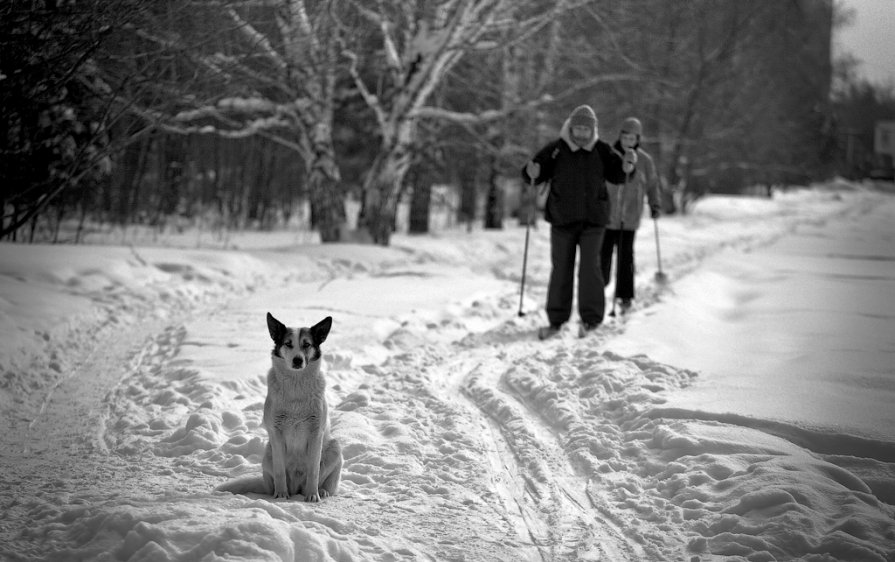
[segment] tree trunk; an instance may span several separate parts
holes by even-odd
[[[140,210],[140,196],[143,179],[147,172],[148,167],[153,146],[158,147],[158,135],[148,135],[140,144],[140,158],[137,171],[129,185],[124,186],[127,189],[126,196],[127,201],[122,223],[125,224],[132,223]]]
[[[534,226],[536,223],[537,211],[537,197],[538,187],[525,184],[521,188],[520,196],[519,219],[519,226]]]
[[[323,243],[337,242],[341,241],[341,233],[347,220],[345,211],[344,198],[344,190],[341,183],[340,173],[335,160],[335,152],[331,136],[327,129],[315,131],[315,140],[310,161],[307,164],[309,168],[308,177],[308,189],[313,220]]]
[[[489,187],[486,201],[485,218],[484,227],[487,229],[503,229],[504,202],[504,194],[498,183],[499,174],[496,168],[496,161],[492,159],[489,176]]]
[[[10,236],[11,241],[16,242],[17,238],[20,206],[14,203],[11,220],[9,225],[4,225],[4,233]]]
[[[142,168],[149,139],[145,139],[141,142],[128,144],[123,151],[121,158],[116,167],[121,172],[117,175],[117,201],[115,219],[119,224],[126,224],[133,215],[132,202],[134,189]]]
[[[459,175],[459,180],[461,191],[461,199],[458,212],[458,221],[468,225],[468,229],[471,229],[472,225],[476,218],[477,210],[477,192],[475,179],[473,174],[461,172]]]
[[[341,238],[341,230],[346,221],[344,202],[340,183],[327,175],[319,174],[313,174],[310,178],[310,200],[312,213],[317,222],[316,226],[322,243],[340,242]]]
[[[87,214],[87,204],[83,202],[80,206],[80,215],[78,224],[75,236],[75,244],[79,244],[83,233]]]
[[[59,243],[59,236],[61,225],[63,221],[65,213],[65,205],[64,198],[61,197],[57,199],[58,206],[55,223],[53,226],[53,236],[52,243],[55,244]],[[32,228],[32,237],[31,242],[34,243],[34,232]],[[38,216],[35,216],[35,223],[36,223]]]
[[[432,187],[429,181],[424,182],[420,181],[421,174],[413,173],[413,188],[410,207],[409,232],[416,234],[425,234],[429,232],[429,225]]]
[[[391,150],[386,149],[377,157],[365,182],[364,189],[365,200],[358,226],[367,229],[374,242],[379,245],[388,246],[394,229],[400,189],[410,164],[410,143],[415,127],[414,123],[408,120],[398,126],[397,142]]]
[[[232,223],[232,228],[237,229],[245,228],[246,222],[246,215],[245,211],[247,198],[246,192],[248,163],[244,158],[238,165],[239,171],[235,178],[236,181],[232,184],[233,192],[230,201],[230,211]]]
[[[185,147],[184,139],[174,135],[165,135],[162,141],[162,147],[159,155],[160,161],[161,181],[159,198],[156,210],[156,224],[164,224],[171,215],[177,210],[181,195],[184,181],[184,167]]]
[[[381,168],[377,174],[375,170],[372,175],[377,179],[369,182],[364,192],[364,201],[358,223],[359,228],[366,230],[376,245],[389,246],[391,235],[394,229],[397,206],[397,189],[393,186],[394,176]],[[378,158],[377,163],[386,159]]]

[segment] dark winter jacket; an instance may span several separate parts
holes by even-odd
[[[640,225],[644,204],[644,196],[646,196],[651,210],[658,211],[661,206],[658,177],[654,163],[650,155],[637,145],[635,149],[637,153],[637,161],[635,170],[620,182],[609,181],[608,189],[611,205],[611,213],[607,228],[615,230],[623,229],[628,231],[637,230]],[[623,158],[624,150],[618,140],[611,148],[618,158]]]
[[[545,219],[555,227],[580,223],[597,226],[606,226],[610,216],[610,202],[605,180],[622,183],[625,175],[622,169],[622,159],[614,153],[609,145],[597,137],[586,146],[580,147],[570,140],[569,133],[568,119],[561,129],[560,137],[539,150],[532,160],[538,163],[541,169],[535,184],[550,182],[550,188],[545,207]],[[522,179],[528,184],[531,180],[523,166]]]

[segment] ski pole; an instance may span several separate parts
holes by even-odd
[[[660,283],[666,282],[667,278],[666,274],[662,270],[660,248],[658,227],[657,223],[657,219],[653,218],[654,225],[654,229],[656,245],[657,259],[658,266],[658,270],[655,276],[656,281]]]
[[[613,318],[616,317],[617,287],[618,289],[618,276],[619,262],[618,258],[623,242],[623,222],[621,222],[618,237],[615,243],[616,249],[616,266],[615,270],[616,276],[613,292],[612,305],[609,316]]]
[[[527,214],[526,218],[526,228],[523,261],[523,265],[521,281],[520,298],[518,316],[521,317],[525,316],[523,309],[524,290],[525,286],[527,263],[527,256],[529,244],[530,230],[531,220],[532,218],[530,214]],[[533,193],[534,187],[534,179],[530,177],[530,182],[529,197]],[[525,207],[530,208],[528,204]],[[528,203],[532,203],[529,201],[526,202]]]

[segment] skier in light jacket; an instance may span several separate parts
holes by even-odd
[[[634,243],[644,209],[644,197],[648,202],[651,218],[655,219],[659,218],[661,206],[658,177],[652,157],[640,147],[642,132],[642,124],[637,118],[629,117],[622,123],[618,140],[614,144],[612,148],[620,157],[628,150],[636,151],[637,156],[634,170],[626,175],[623,182],[607,184],[611,212],[602,244],[601,259],[602,274],[605,285],[609,285],[613,253],[616,252],[616,273],[615,298],[620,300],[621,313],[625,313],[630,306],[635,294],[634,284],[635,268]]]

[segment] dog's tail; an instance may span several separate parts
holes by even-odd
[[[250,493],[270,495],[262,476],[255,476],[246,476],[231,480],[224,483],[215,488],[215,491],[228,492],[235,494],[245,495]]]

